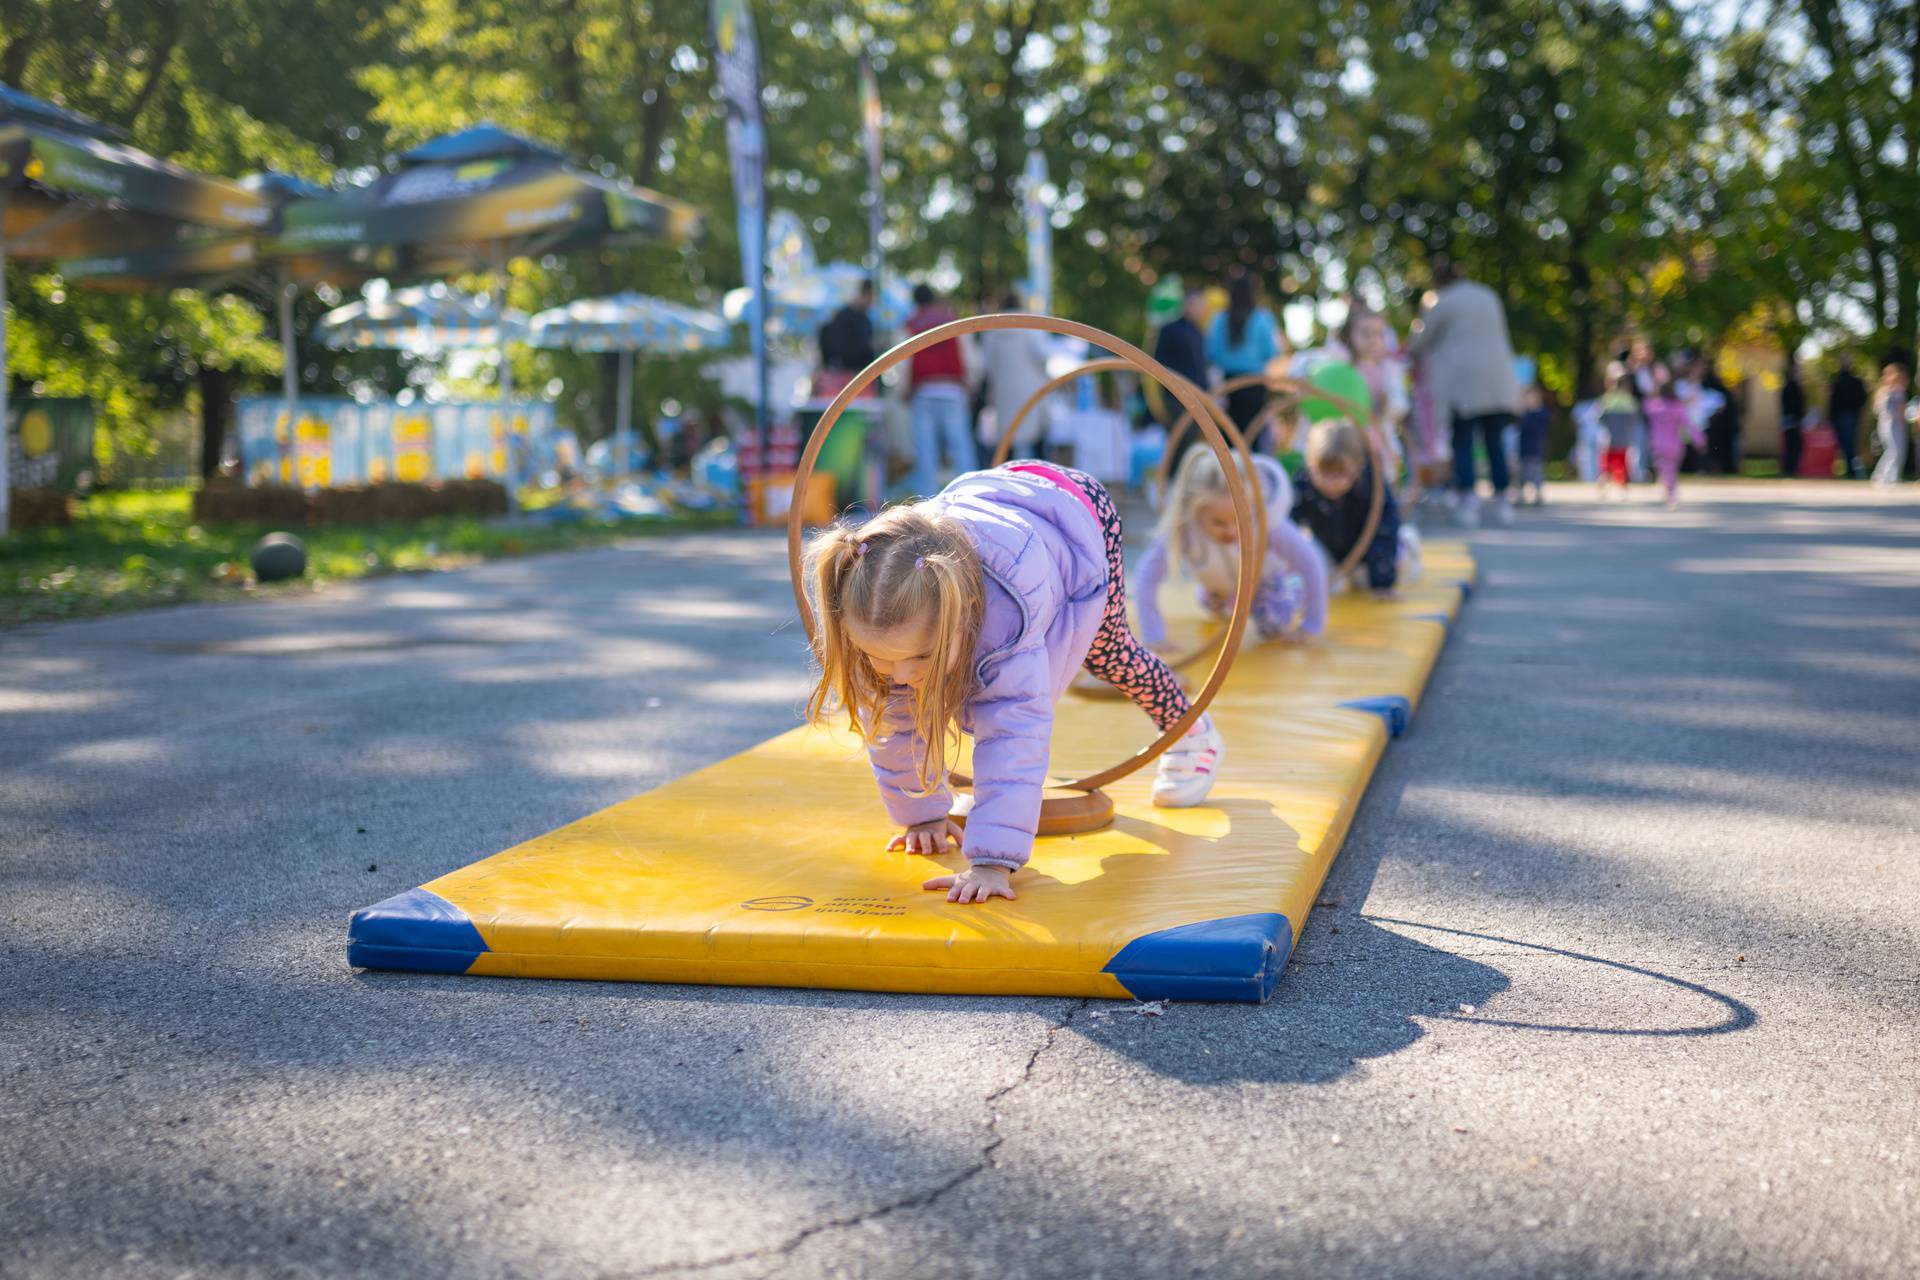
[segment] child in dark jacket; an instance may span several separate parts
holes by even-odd
[[[1305,471],[1297,480],[1292,518],[1310,531],[1337,566],[1345,561],[1364,533],[1373,498],[1373,464],[1368,458],[1365,437],[1351,422],[1325,419],[1310,429],[1304,449]],[[1365,584],[1377,597],[1391,597],[1398,583],[1416,581],[1420,571],[1420,541],[1417,529],[1402,525],[1390,486],[1384,492],[1380,518],[1364,557],[1352,575],[1356,586],[1364,575]],[[1334,582],[1335,591],[1349,584]]]

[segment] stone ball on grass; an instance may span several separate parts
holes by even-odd
[[[301,540],[293,535],[283,532],[273,532],[260,539],[251,553],[251,565],[257,580],[264,583],[294,579],[304,575],[307,568],[306,550]]]

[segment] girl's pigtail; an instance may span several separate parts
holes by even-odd
[[[962,541],[917,557],[914,573],[930,575],[937,601],[934,648],[929,656],[932,674],[915,700],[914,717],[919,737],[925,745],[925,755],[919,763],[919,782],[929,792],[942,784],[961,748],[960,714],[974,687],[973,652],[984,606],[979,568],[969,549]]]
[[[856,696],[857,664],[863,660],[847,635],[844,624],[843,595],[856,558],[858,539],[852,529],[836,524],[816,535],[809,543],[805,553],[805,578],[815,621],[813,656],[821,672],[807,703],[808,721],[820,724],[835,710],[845,710],[853,719],[861,700]]]

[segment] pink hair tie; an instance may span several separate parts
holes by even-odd
[[[855,553],[856,557],[863,557],[868,551],[868,543],[863,540],[856,543]]]
[[[914,567],[917,570],[924,569],[926,562],[926,558],[923,556],[915,558]]]

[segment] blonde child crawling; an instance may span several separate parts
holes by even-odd
[[[820,676],[808,703],[808,719],[819,724],[842,716],[866,744],[884,805],[901,830],[887,848],[933,857],[957,842],[970,866],[924,882],[958,904],[1016,897],[1011,878],[1030,858],[1045,786],[1054,706],[1081,667],[1125,692],[1164,731],[1192,707],[1169,668],[1134,637],[1127,623],[1118,510],[1104,487],[1086,474],[1039,461],[961,475],[933,499],[890,508],[861,526],[835,525],[816,536],[807,549],[807,584],[817,626],[814,650]],[[1202,803],[1213,784],[1224,746],[1209,717],[1202,716],[1159,761],[1151,796],[1163,808]],[[949,773],[962,733],[973,735],[974,794],[963,828],[955,820]]]
[[[1157,598],[1161,583],[1170,569],[1177,566],[1196,578],[1202,606],[1218,617],[1230,612],[1239,576],[1238,529],[1225,471],[1211,450],[1195,449],[1185,453],[1167,493],[1160,530],[1139,566],[1136,602],[1142,640],[1158,650],[1166,643],[1166,629]],[[1259,454],[1254,460],[1266,513],[1268,542],[1252,607],[1252,622],[1261,638],[1297,641],[1321,635],[1325,628],[1330,567],[1323,552],[1292,519],[1294,487],[1277,460]]]

